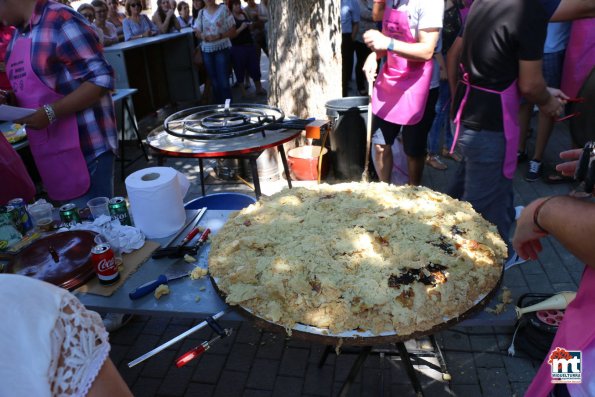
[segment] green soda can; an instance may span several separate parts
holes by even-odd
[[[59,210],[61,220],[63,225],[67,227],[73,226],[75,224],[80,222],[80,218],[78,209],[74,203],[68,203],[61,206]]]
[[[126,202],[123,197],[115,197],[111,199],[110,198],[108,206],[112,219],[118,219],[122,225],[132,226],[131,219],[128,211]]]

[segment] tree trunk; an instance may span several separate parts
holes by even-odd
[[[271,0],[269,4],[269,23],[270,87],[269,104],[280,108],[288,115],[294,115],[302,118],[311,117],[326,117],[325,102],[331,99],[340,98],[342,94],[340,4],[340,0]]]

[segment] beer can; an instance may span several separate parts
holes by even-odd
[[[22,226],[22,232],[23,234],[32,229],[34,225],[32,220],[26,208],[26,201],[22,198],[17,198],[10,200],[7,204],[14,207],[18,212],[19,222]]]
[[[92,250],[92,263],[101,284],[108,285],[115,283],[120,279],[120,274],[115,260],[115,256],[109,244],[103,243],[95,246]]]
[[[65,227],[70,227],[77,223],[80,223],[80,218],[78,209],[74,203],[68,203],[61,206],[59,210],[60,216],[62,223]]]
[[[128,211],[126,202],[123,197],[115,197],[111,199],[110,198],[108,206],[112,219],[118,219],[122,225],[132,226],[131,219]]]

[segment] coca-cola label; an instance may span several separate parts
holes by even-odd
[[[99,276],[101,277],[101,275],[106,276],[110,276],[114,273],[117,272],[117,268],[115,262],[115,257],[114,259],[113,255],[111,259],[102,258],[97,265],[97,271]]]

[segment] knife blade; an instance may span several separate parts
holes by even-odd
[[[163,284],[167,284],[172,281],[178,279],[190,276],[191,271],[186,271],[182,273],[170,274],[162,274],[158,276],[158,278],[148,282],[136,288],[128,294],[131,300],[135,300],[145,296],[155,291],[159,285]]]

